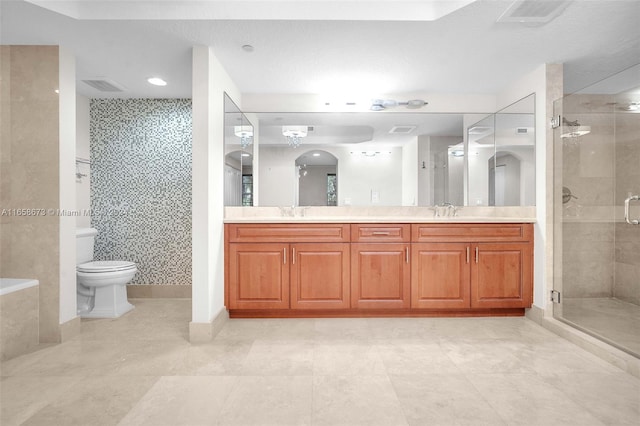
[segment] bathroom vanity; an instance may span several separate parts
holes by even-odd
[[[369,217],[350,219],[332,218],[316,219],[299,217],[287,219],[243,218],[228,219],[225,224],[225,301],[231,317],[465,316],[508,315],[524,315],[524,309],[531,306],[533,291],[533,224],[529,221],[517,221],[507,218],[494,219],[481,222],[476,219],[456,218],[432,220],[405,218],[401,221],[381,220]]]

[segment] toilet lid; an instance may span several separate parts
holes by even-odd
[[[97,272],[114,271],[118,271],[130,269],[135,268],[135,263],[126,261],[92,261],[77,266],[77,270],[80,272]]]

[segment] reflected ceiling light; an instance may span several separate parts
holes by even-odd
[[[290,147],[297,148],[301,143],[303,138],[307,136],[308,130],[308,126],[282,126],[282,133],[285,137]]]
[[[628,111],[634,111],[632,112],[640,111],[640,102],[631,102],[626,109]]]
[[[315,157],[318,157],[322,154],[316,152],[316,153],[311,154]]]
[[[561,138],[576,138],[587,134],[591,132],[591,126],[583,126],[578,123],[578,120],[573,121],[569,121],[563,116],[563,121],[564,131],[561,135]]]
[[[167,84],[167,82],[161,78],[157,77],[151,77],[146,80],[151,84],[157,86],[166,86]]]
[[[449,151],[449,154],[455,157],[460,157],[464,156],[464,151],[459,149],[455,150],[453,150]]]
[[[249,125],[242,125],[238,126],[234,126],[234,135],[240,138],[241,147],[244,149],[248,147],[248,146],[252,144],[253,132],[253,126]]]
[[[419,99],[410,100],[406,101],[399,101],[387,99],[373,99],[371,105],[370,110],[375,111],[380,111],[398,106],[404,106],[409,109],[417,109],[429,104],[426,101]]]

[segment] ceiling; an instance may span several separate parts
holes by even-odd
[[[134,1],[22,1],[0,0],[1,44],[60,44],[76,56],[78,92],[90,97],[191,97],[191,50],[194,45],[209,45],[243,94],[350,94],[378,97],[393,93],[493,94],[542,63],[565,63],[565,92],[570,93],[640,62],[640,0],[586,0],[558,1],[560,14],[547,23],[497,22],[514,1],[488,0],[433,1],[373,0],[315,0],[283,1],[276,0]],[[112,96],[98,91],[80,81],[97,77],[112,80],[125,88],[124,92]],[[145,80],[151,76],[160,76],[169,83],[164,87],[151,86]],[[251,52],[244,51],[242,45],[254,46]]]

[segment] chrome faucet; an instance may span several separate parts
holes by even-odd
[[[434,217],[453,217],[457,216],[458,208],[451,203],[447,202],[444,202],[431,208],[434,212]]]

